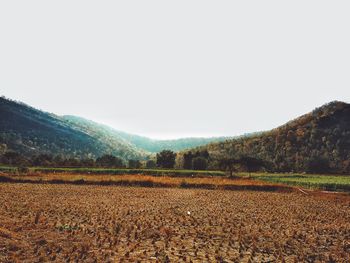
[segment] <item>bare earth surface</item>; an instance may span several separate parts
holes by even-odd
[[[20,184],[2,183],[0,189],[0,262],[134,262],[284,262],[343,262],[350,262],[350,199],[346,197],[330,197],[307,195],[300,193],[283,193],[186,189],[144,188],[133,188],[110,186]]]

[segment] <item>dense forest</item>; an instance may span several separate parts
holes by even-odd
[[[104,154],[112,154],[124,159],[145,159],[148,155],[144,152],[138,149],[129,143],[111,137],[107,139],[94,132],[89,132],[76,126],[72,125],[62,117],[35,109],[25,104],[9,100],[2,97],[0,101],[0,154],[9,151],[14,151],[19,153],[24,156],[29,157],[40,154],[61,155],[67,158],[96,158]]]
[[[23,103],[10,100],[4,97],[0,97],[0,156],[6,153],[12,154],[12,152],[31,160],[39,155],[44,154],[60,159],[73,160],[84,160],[91,159],[95,160],[103,155],[107,154],[112,155],[121,159],[126,163],[130,160],[146,160],[155,156],[155,153],[167,149],[174,151],[178,151],[206,144],[212,142],[222,141],[228,138],[187,138],[175,140],[153,140],[145,137],[129,134],[89,120],[74,116],[60,116],[42,111],[36,109]]]
[[[218,143],[213,143],[200,147],[191,150],[191,153],[196,152],[207,151],[210,156],[209,168],[214,169],[219,169],[221,160],[230,158],[235,159],[241,158],[241,156],[249,156],[264,161],[266,170],[278,172],[311,172],[324,173],[328,172],[339,173],[350,173],[350,104],[336,101],[327,104],[284,125],[275,129],[255,135],[226,141]],[[185,158],[189,151],[178,153],[177,162],[177,167],[183,167]]]
[[[232,171],[238,169],[248,170],[253,167],[268,171],[279,172],[350,173],[350,105],[345,103],[336,101],[327,104],[284,125],[272,130],[234,138],[220,138],[186,139],[159,141],[118,131],[106,126],[75,116],[59,116],[41,111],[22,103],[9,100],[1,96],[0,101],[0,162],[9,165],[76,166],[124,167],[137,168],[141,167],[150,168],[156,167],[190,169],[224,169]]]

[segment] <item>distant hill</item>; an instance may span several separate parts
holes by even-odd
[[[112,154],[125,160],[132,159],[147,159],[154,153],[166,149],[177,151],[227,139],[226,137],[210,138],[188,138],[173,140],[153,140],[149,138],[131,134],[113,129],[109,127],[80,117],[72,116],[59,116],[38,110],[21,102],[13,101],[1,96],[0,101],[0,154],[8,150],[16,151],[26,156],[30,156],[45,153],[53,155],[64,155],[65,157],[88,158],[95,158],[105,154]]]
[[[116,130],[108,126],[97,123],[80,117],[74,116],[64,116],[62,117],[70,123],[70,124],[81,128],[88,132],[90,131],[94,131],[97,133],[103,133],[107,138],[111,137],[126,141],[138,148],[144,150],[148,152],[155,153],[165,149],[168,149],[174,151],[180,151],[186,149],[208,144],[208,143],[213,142],[218,142],[223,141],[229,139],[229,137],[222,137],[200,138],[185,138],[169,140],[157,140]]]
[[[200,147],[192,149],[192,151],[207,150],[212,157],[211,168],[218,168],[215,159],[226,157],[234,157],[243,155],[247,155],[265,160],[269,163],[271,170],[284,172],[297,171],[301,172],[308,171],[310,165],[313,161],[314,166],[329,166],[330,171],[342,173],[350,173],[350,104],[338,101],[334,101],[314,110],[310,113],[306,114],[279,127],[270,131],[264,132],[251,136],[239,138],[217,143],[213,143]]]
[[[26,156],[31,156],[37,154],[45,153],[53,155],[63,155],[67,157],[90,158],[95,158],[104,154],[112,154],[124,159],[144,159],[148,155],[143,151],[138,149],[126,141],[111,137],[106,138],[102,132],[86,130],[76,125],[73,125],[62,117],[35,109],[23,103],[12,101],[2,97],[0,99],[0,151],[11,150],[18,152]]]
[[[308,171],[310,164],[326,168],[333,172],[350,173],[350,104],[335,101],[318,108],[313,111],[270,131],[255,133],[233,138],[224,137],[212,138],[186,138],[174,140],[153,140],[149,138],[122,132],[86,119],[74,116],[59,116],[36,109],[23,103],[0,97],[0,155],[8,151],[15,151],[25,156],[31,156],[44,153],[63,156],[67,158],[96,158],[105,154],[112,154],[125,160],[134,159],[144,160],[149,158],[156,152],[167,149],[180,152],[177,159],[177,166],[181,167],[182,157],[185,152],[208,151],[210,156],[209,168],[218,169],[218,159],[246,155],[261,159],[267,162],[271,171],[288,172],[292,171],[301,172]]]

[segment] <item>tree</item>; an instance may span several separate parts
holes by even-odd
[[[311,173],[316,173],[321,174],[326,173],[330,171],[330,167],[329,160],[326,158],[325,157],[313,156],[307,161],[306,166],[306,172]]]
[[[101,167],[114,168],[118,168],[123,167],[123,161],[119,158],[116,157],[112,155],[106,154],[96,159],[96,165]]]
[[[51,166],[53,162],[53,157],[51,155],[47,154],[41,154],[33,158],[32,164],[35,166],[45,166],[43,167]]]
[[[80,163],[82,167],[94,167],[95,165],[95,160],[90,158],[87,158],[80,160]]]
[[[12,151],[7,151],[1,158],[1,163],[8,165],[17,165],[21,166],[26,165],[28,164],[28,160],[25,158],[20,154],[16,152]]]
[[[239,162],[237,159],[233,158],[221,158],[219,161],[219,166],[220,168],[225,170],[226,172],[228,169],[229,173],[230,178],[231,177],[233,176],[233,172],[236,170],[235,167]]]
[[[169,169],[174,167],[175,163],[176,153],[170,150],[164,150],[156,154],[157,162],[157,166],[163,168],[169,168]]]
[[[207,164],[207,159],[203,157],[197,157],[192,160],[192,169],[197,170],[206,170],[207,168],[208,162]]]
[[[197,169],[193,167],[193,161],[194,159],[199,157],[205,160],[206,163],[205,168],[205,170],[208,165],[209,158],[209,154],[207,150],[202,150],[204,151],[196,151],[194,154],[190,151],[184,154],[183,159],[184,159],[183,168],[186,169]],[[202,164],[204,164],[204,161],[202,161]]]
[[[206,159],[207,160],[208,160],[210,156],[208,150],[204,150],[200,152],[199,155],[200,156]]]
[[[65,161],[64,156],[62,155],[58,155],[54,157],[52,161],[53,165],[53,166],[58,167],[63,166]]]
[[[128,168],[138,169],[141,168],[141,162],[138,160],[132,160],[132,159],[128,161]]]
[[[248,156],[243,156],[239,158],[238,163],[242,166],[248,171],[250,177],[250,173],[253,172],[260,170],[263,167],[265,167],[265,163],[263,160],[256,158]]]
[[[146,163],[146,167],[147,169],[151,169],[156,168],[156,162],[153,160],[148,160]]]
[[[74,158],[67,158],[69,159],[65,159],[64,164],[64,166],[69,167],[79,167],[80,165],[80,163],[78,159]]]
[[[186,153],[185,153],[183,157],[184,159],[183,167],[184,169],[188,169],[188,170],[192,169],[192,163],[193,155],[191,151]]]

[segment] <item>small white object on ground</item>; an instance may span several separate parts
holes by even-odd
[[[189,211],[187,211],[187,214],[190,215],[192,213]]]

